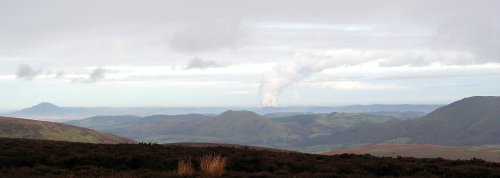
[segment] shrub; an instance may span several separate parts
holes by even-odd
[[[188,160],[179,160],[178,163],[177,175],[182,176],[189,176],[194,174],[194,170],[191,162],[188,158]]]
[[[224,170],[226,165],[226,159],[228,158],[223,157],[219,154],[220,155],[211,154],[213,155],[206,155],[201,158],[200,163],[200,170],[202,175],[208,177],[220,177],[224,174]]]

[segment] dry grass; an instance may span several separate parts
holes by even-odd
[[[177,175],[182,176],[189,176],[193,175],[195,171],[194,170],[191,162],[188,158],[188,160],[179,160],[178,163]]]
[[[220,154],[218,155],[212,154],[214,155],[206,155],[201,158],[200,163],[200,170],[202,175],[208,177],[220,177],[224,174],[224,170],[226,165],[226,160],[227,158],[221,156]]]

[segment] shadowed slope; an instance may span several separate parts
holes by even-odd
[[[396,139],[403,139],[408,140],[407,143],[450,145],[472,146],[477,145],[496,144],[500,143],[500,112],[500,97],[494,96],[477,96],[463,99],[442,107],[421,118],[416,119],[384,123],[365,123],[354,127],[345,132],[335,135],[332,141],[336,143],[343,143],[347,141],[365,143],[380,143]]]

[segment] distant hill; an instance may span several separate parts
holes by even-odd
[[[24,109],[23,109],[20,111],[14,113],[31,114],[42,114],[40,113],[49,114],[61,114],[65,113],[65,109],[57,106],[51,103],[46,102],[42,102],[34,106]]]
[[[247,110],[264,115],[270,113],[270,116],[290,116],[299,113],[320,113],[343,112],[368,112],[389,113],[399,115],[409,116],[420,115],[428,113],[443,105],[383,105],[379,104],[369,105],[355,105],[334,107],[326,106],[321,107],[307,106],[285,107],[198,107],[63,107],[47,102],[43,102],[25,109],[9,113],[1,114],[5,116],[29,118],[40,120],[60,122],[66,122],[72,120],[78,120],[94,116],[113,115],[134,115],[144,117],[154,115],[181,115],[193,113],[214,115],[231,109],[236,110]]]
[[[282,138],[287,136],[287,128],[273,122],[269,119],[250,111],[232,111],[230,110],[225,112],[214,118],[205,120],[196,128],[196,133],[202,135],[207,135],[225,138],[228,138],[234,140],[248,140],[246,141],[255,140],[266,140],[277,139]]]
[[[252,143],[269,141],[269,140],[282,138],[287,136],[287,129],[279,124],[273,122],[269,119],[250,111],[227,111],[216,116],[196,114],[174,115],[157,115],[145,117],[129,116],[103,116],[93,117],[81,120],[67,122],[67,124],[90,128],[111,133],[129,138],[133,138],[138,140],[164,143],[179,142],[190,142],[194,141],[211,142],[238,143]]]
[[[413,142],[418,143],[440,144],[449,145],[471,145],[494,144],[500,144],[500,97],[487,96],[487,97],[477,96],[463,99],[452,103],[446,106],[442,107],[420,119],[411,121],[408,127],[409,132],[406,136],[410,134],[414,135],[418,135],[418,137],[413,137]]]
[[[0,117],[0,137],[9,138],[21,138],[36,139],[47,140],[68,141],[75,142],[98,143],[134,143],[135,141],[129,139],[116,136],[109,134],[96,131],[84,128],[57,123],[53,123],[49,122],[7,117]]]
[[[131,115],[144,116],[157,115],[176,114],[174,115],[193,113],[203,113],[214,114],[226,111],[228,108],[210,107],[61,107],[51,103],[43,102],[28,108],[13,112],[4,114],[4,116],[34,118],[32,119],[60,122],[66,122],[72,120],[78,120],[96,116],[123,115]]]
[[[311,146],[317,144],[329,143],[329,140],[322,139],[323,136],[330,136],[364,122],[375,123],[382,123],[394,120],[398,120],[398,117],[366,113],[338,113],[318,114],[306,113],[299,115],[284,116],[280,114],[271,114],[276,117],[268,118],[250,111],[227,111],[216,116],[195,114],[177,115],[157,115],[145,117],[129,116],[97,116],[81,120],[66,122],[69,124],[103,131],[117,135],[146,142],[170,143],[181,142],[200,142],[233,143],[265,146],[286,149],[299,150],[303,147]],[[311,148],[316,151],[319,148]]]
[[[188,114],[180,115],[157,115],[145,117],[129,116],[100,116],[67,123],[107,132],[121,136],[147,142],[169,143],[182,142],[205,142],[245,144],[263,146],[283,149],[298,150],[306,152],[320,152],[327,150],[353,147],[354,146],[390,143],[434,144],[439,145],[474,146],[489,144],[500,144],[500,126],[500,97],[469,97],[442,107],[422,117],[420,112],[390,112],[386,111],[361,113],[345,113],[341,112],[319,113],[296,112],[286,113],[274,113],[264,116],[251,111],[227,111],[217,115]]]
[[[491,144],[500,144],[500,114],[500,97],[494,96],[477,96],[463,99],[442,107],[432,112],[421,118],[408,120],[383,123],[365,123],[357,125],[346,131],[336,135],[332,138],[332,142],[339,143],[348,142],[346,141],[365,143],[375,143],[390,142],[399,140],[405,143],[433,144],[446,145],[456,145],[469,146]]]
[[[322,154],[328,155],[332,155],[349,153],[358,154],[370,154],[375,156],[394,157],[400,156],[405,157],[432,158],[457,159],[466,160],[474,158],[484,159],[484,160],[496,162],[500,162],[500,146],[482,146],[468,147],[446,146],[423,144],[382,144],[380,145],[376,145],[344,149],[326,152]]]

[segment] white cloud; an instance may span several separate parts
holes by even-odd
[[[66,1],[54,0],[42,1],[28,0],[24,1],[0,1],[0,18],[0,30],[0,80],[11,80],[13,75],[17,78],[37,80],[29,83],[18,81],[18,86],[12,88],[30,86],[33,90],[52,83],[63,83],[60,91],[125,84],[141,86],[182,86],[194,90],[204,86],[222,85],[230,91],[249,91],[238,87],[242,83],[254,84],[261,81],[260,90],[263,105],[275,105],[281,92],[287,87],[296,83],[303,85],[304,93],[309,92],[308,88],[321,87],[337,91],[357,91],[374,90],[378,88],[404,87],[404,81],[436,78],[469,81],[489,75],[499,76],[497,65],[500,61],[500,16],[498,0],[437,0],[433,1],[411,0],[400,1],[388,0],[373,1],[369,0],[316,0],[312,1],[278,0],[233,1],[229,0],[199,1],[154,1],[108,0]],[[30,64],[29,69],[16,75],[16,69],[23,64]],[[480,86],[494,87],[493,82],[482,82]],[[11,102],[20,97],[20,92],[9,97]],[[97,82],[97,85],[83,85],[71,81],[88,83]],[[130,92],[137,87],[119,88]],[[104,70],[96,70],[96,66],[101,66]],[[233,97],[244,97],[234,93]]]
[[[11,80],[16,79],[16,75],[0,75],[0,80]]]
[[[208,51],[212,50],[229,49],[233,49],[237,48],[243,44],[243,42],[248,35],[248,32],[245,31],[238,21],[215,21],[211,23],[206,22],[197,24],[190,24],[189,26],[174,32],[168,42],[169,46],[175,51],[185,53],[196,53]]]
[[[312,82],[308,81],[310,82],[302,82],[298,85],[304,86],[302,87],[323,88],[327,88],[335,90],[345,90],[349,91],[362,90],[396,90],[405,89],[405,87],[400,86],[393,84],[376,84],[364,82],[356,81],[330,81],[316,82]]]
[[[357,66],[368,63],[373,63],[379,66],[385,67],[406,66],[419,66],[442,65],[468,65],[485,63],[481,60],[478,60],[475,54],[467,51],[445,51],[423,50],[370,50],[348,49],[315,49],[313,50],[302,50],[297,53],[293,61],[287,61],[277,65],[264,79],[261,85],[260,91],[261,95],[261,102],[263,106],[275,106],[282,91],[287,87],[314,74],[330,68],[336,68],[342,66]]]

